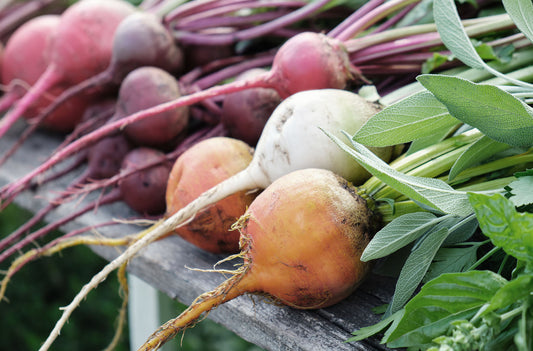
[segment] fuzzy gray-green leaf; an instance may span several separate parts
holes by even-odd
[[[520,147],[529,147],[533,145],[533,109],[523,102],[512,95],[492,85],[477,84],[461,78],[441,75],[423,75],[418,77],[419,82],[436,96],[447,108],[452,116],[465,123],[477,128],[487,136],[499,142]]]
[[[394,145],[408,142],[434,134],[439,130],[446,129],[458,123],[458,121],[450,115],[446,107],[427,91],[414,94],[396,103],[385,108],[370,118],[357,132],[354,136],[354,140],[368,146],[383,146]]]

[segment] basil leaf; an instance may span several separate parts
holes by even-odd
[[[533,109],[519,99],[495,86],[483,84],[477,84],[461,78],[441,75],[422,75],[416,79],[437,97],[448,109],[451,115],[461,121],[478,129],[487,136],[499,142],[520,147],[529,147],[533,145]]]
[[[528,299],[533,291],[533,275],[529,274],[520,276],[510,281],[499,289],[490,300],[487,308],[483,309],[481,316],[486,315],[491,312],[511,305],[521,300]]]
[[[506,253],[520,260],[524,260],[528,263],[533,263],[533,214],[517,212],[513,204],[501,194],[495,194],[491,196],[481,194],[469,193],[468,196],[478,219],[482,232],[491,239],[495,246],[501,247]]]
[[[422,286],[421,291],[406,304],[404,316],[390,333],[386,341],[388,347],[407,347],[430,343],[433,338],[444,334],[452,321],[469,318],[475,314],[479,308],[489,301],[497,290],[504,285],[507,281],[497,274],[490,271],[473,271],[443,274]]]

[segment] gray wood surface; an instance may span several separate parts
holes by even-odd
[[[387,278],[371,274],[354,294],[337,305],[321,310],[305,311],[274,305],[262,297],[242,296],[219,307],[207,316],[213,320],[225,326],[243,338],[267,350],[305,350],[309,351],[330,350],[386,350],[376,337],[362,342],[345,343],[351,332],[361,327],[369,325],[379,320],[379,316],[372,314],[371,309],[387,302],[392,294],[394,282]],[[225,279],[222,274],[201,272],[191,270],[187,267],[209,269],[223,257],[203,252],[178,237],[170,237],[153,244],[142,251],[129,265],[129,271],[158,289],[183,303],[188,304],[201,293],[212,289]],[[58,136],[41,132],[32,136],[8,163],[0,167],[0,186],[17,179],[43,161],[60,141]],[[100,207],[97,212],[91,212],[62,227],[67,231],[117,218],[127,218],[134,213],[123,205],[119,203]],[[76,175],[72,174],[58,181],[44,186],[37,191],[27,191],[16,200],[17,204],[32,211],[39,209]],[[139,226],[120,224],[98,230],[106,236],[118,236],[139,231]],[[22,128],[19,122],[6,138],[0,139],[0,155],[6,151]],[[70,203],[60,207],[46,219],[53,220],[70,213],[80,203]],[[93,247],[96,253],[110,260],[118,255],[119,248],[111,248]],[[1,237],[7,233],[0,233]]]

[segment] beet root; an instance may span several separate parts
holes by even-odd
[[[299,309],[311,309],[327,307],[349,296],[361,282],[369,270],[369,263],[359,261],[362,252],[378,228],[378,221],[366,200],[359,196],[355,187],[330,171],[317,169],[306,169],[293,172],[277,180],[257,197],[235,226],[240,229],[243,264],[232,276],[213,291],[200,295],[191,306],[175,319],[171,320],[158,329],[139,350],[154,350],[181,331],[193,325],[203,314],[223,303],[246,293],[257,293],[268,294],[277,301]]]
[[[179,86],[175,78],[165,71],[159,68],[146,66],[137,69],[128,74],[122,83],[120,88],[117,109],[117,116],[127,116],[141,110],[179,98],[181,94]],[[137,145],[158,147],[163,146],[175,138],[186,128],[189,118],[189,107],[181,107],[155,115],[150,118],[135,122],[126,126],[124,130],[127,137]]]
[[[278,93],[274,89],[258,88],[254,88],[227,95],[224,99],[221,117],[221,121],[227,129],[230,136],[242,140],[252,146],[256,144],[268,119],[281,100]],[[256,75],[264,74],[265,70],[257,68],[244,72],[237,77],[236,80],[244,80]]]
[[[236,139],[224,137],[216,137],[199,142],[186,151],[176,160],[169,177],[166,195],[167,203],[167,217],[184,207],[208,189],[223,181],[246,168],[252,160],[252,149],[245,143]],[[200,248],[213,253],[235,253],[239,251],[239,232],[230,230],[233,223],[244,213],[255,197],[254,192],[241,191],[221,200],[197,213],[192,221],[175,229],[175,233]]]
[[[165,159],[165,154],[157,150],[145,147],[141,147],[133,150],[127,154],[122,163],[122,172],[128,172],[133,169],[137,169],[158,160],[162,161],[155,166],[129,175],[120,180],[119,187],[124,202],[131,208],[140,214],[151,215],[163,214],[165,210],[165,192],[171,166]]]

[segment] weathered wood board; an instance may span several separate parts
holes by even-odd
[[[243,296],[223,305],[210,313],[208,317],[225,326],[247,340],[267,350],[304,350],[308,351],[353,350],[386,350],[377,338],[354,343],[344,343],[352,331],[378,321],[379,317],[371,312],[372,308],[388,302],[393,291],[394,281],[372,274],[351,297],[336,305],[322,310],[300,310],[273,305],[261,297]],[[183,303],[188,304],[201,293],[212,289],[225,279],[222,274],[195,271],[188,268],[211,269],[215,263],[224,257],[205,253],[177,237],[171,237],[155,243],[140,252],[138,256],[129,263],[129,271],[158,289]],[[42,132],[31,137],[9,162],[0,167],[0,186],[17,179],[43,161],[60,141],[60,137]],[[116,218],[126,218],[134,214],[124,204],[114,204],[100,207],[97,212],[91,212],[62,227],[67,231],[103,222]],[[70,175],[56,182],[44,186],[36,192],[28,191],[17,199],[17,204],[34,212],[39,209],[76,175]],[[120,224],[98,230],[106,236],[117,236],[139,231],[139,226]],[[19,123],[6,138],[0,139],[0,155],[7,151],[23,126]],[[59,208],[47,220],[52,220],[70,213],[80,203],[70,203]],[[95,252],[109,260],[117,256],[120,250],[116,248],[93,247]],[[225,266],[232,268],[233,261]]]

